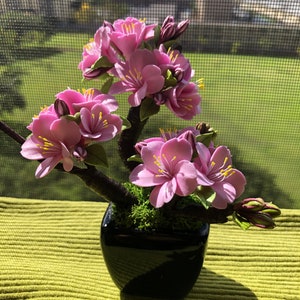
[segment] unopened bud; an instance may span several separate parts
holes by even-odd
[[[175,39],[179,37],[180,35],[186,31],[188,27],[190,22],[189,22],[188,18],[187,20],[182,21],[178,23],[176,33],[174,37]]]
[[[264,213],[266,213],[270,215],[274,218],[280,216],[281,212],[280,210],[275,204],[271,203],[265,203],[265,206],[262,211]]]
[[[240,205],[241,209],[245,209],[253,212],[262,210],[264,208],[265,204],[264,200],[261,198],[247,198],[240,202]]]
[[[252,214],[250,217],[249,215],[248,221],[254,225],[255,226],[262,228],[269,229],[273,229],[275,226],[275,224],[272,218],[269,214],[261,212],[259,212]]]
[[[75,158],[79,161],[84,161],[87,156],[87,152],[85,148],[81,146],[78,146],[74,149],[73,154],[74,158]]]
[[[178,69],[178,71],[177,69],[174,73],[174,76],[177,80],[179,83],[181,81],[184,75],[184,72],[183,71]]]
[[[210,125],[208,123],[202,122],[200,122],[196,124],[195,128],[198,130],[199,130],[200,134],[204,134],[210,132]]]
[[[165,103],[167,99],[160,93],[156,93],[158,94],[153,95],[153,100],[155,101],[156,105],[161,105],[165,104]]]
[[[69,109],[67,105],[63,100],[57,99],[56,99],[54,103],[54,108],[57,115],[59,117],[67,115],[71,114],[70,113]]]
[[[187,28],[189,24],[189,20],[182,21],[178,24],[174,21],[174,17],[170,16],[167,16],[161,26],[160,33],[158,43],[159,45],[166,42],[177,39]]]
[[[261,198],[247,198],[235,204],[233,208],[235,212],[234,215],[235,220],[240,224],[244,224],[241,222],[246,222],[255,226],[262,228],[271,229],[275,227],[275,222],[274,224],[273,218],[278,217],[281,213],[279,208],[275,205],[271,203],[266,202]]]

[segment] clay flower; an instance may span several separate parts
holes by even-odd
[[[155,24],[147,25],[144,22],[132,17],[128,17],[124,20],[120,19],[115,21],[111,26],[112,30],[110,37],[113,44],[123,56],[128,60],[135,50],[144,42],[154,37],[154,30],[153,30],[156,26]]]
[[[201,98],[199,94],[197,85],[192,82],[185,84],[180,84],[174,87],[169,89],[162,94],[165,100],[165,105],[177,116],[185,120],[190,120],[198,114],[200,113],[200,108]]]
[[[115,83],[111,86],[110,93],[113,94],[117,94],[125,92],[132,92],[128,99],[129,104],[132,106],[136,106],[140,105],[142,100],[147,96],[159,92],[163,88],[164,84],[164,78],[158,65],[156,57],[152,51],[145,49],[137,49],[134,53],[126,63],[117,63],[111,73],[121,79],[121,81]]]
[[[85,139],[90,140],[96,142],[102,142],[110,140],[114,138],[121,130],[122,125],[122,121],[120,117],[116,115],[110,114],[109,109],[105,105],[101,104],[95,104],[91,109],[84,107],[80,111],[80,121],[81,119],[80,127],[80,131],[82,135]]]
[[[150,142],[141,149],[141,157],[144,163],[139,165],[132,171],[129,178],[132,183],[144,187],[154,186],[149,199],[152,205],[158,208],[171,201],[174,195],[186,196],[192,193],[197,186],[197,173],[193,163],[190,162],[192,155],[192,148],[189,142],[183,139],[174,138],[165,142],[156,141]]]
[[[74,114],[77,112],[79,112],[82,107],[88,107],[90,108],[96,104],[102,104],[106,106],[110,112],[116,111],[118,107],[118,103],[114,97],[108,94],[104,94],[98,89],[91,88],[86,90],[83,90],[83,94],[78,91],[71,89],[67,89],[63,91],[56,94],[56,99],[64,101],[67,105],[69,109],[70,114]]]
[[[96,32],[93,39],[89,43],[84,46],[82,54],[82,60],[79,64],[78,67],[83,73],[84,78],[88,79],[92,79],[100,76],[108,71],[112,67],[114,63],[118,61],[118,54],[115,49],[111,47],[110,36],[111,30],[109,26],[102,25]]]
[[[216,192],[216,196],[212,204],[213,207],[220,209],[226,208],[229,203],[231,203],[243,193],[246,180],[243,174],[238,170],[233,168],[232,165],[231,154],[228,148],[224,146],[220,146],[215,149],[211,153],[209,148],[207,148],[203,143],[197,143],[196,148],[198,153],[198,157],[194,161],[196,167],[198,171],[198,184],[204,186],[209,186]]]
[[[74,122],[63,118],[59,119],[54,115],[41,114],[37,119],[33,120],[32,127],[32,135],[26,140],[22,146],[21,154],[24,157],[31,160],[43,160],[38,167],[36,171],[35,175],[38,179],[45,176],[60,162],[61,162],[65,171],[70,171],[73,167],[72,152],[75,148],[75,145],[80,141],[81,137],[79,126]]]
[[[157,56],[158,63],[167,81],[166,84],[167,88],[169,84],[174,86],[180,82],[186,84],[190,81],[194,74],[194,69],[193,71],[189,61],[181,52],[177,50],[165,49],[164,46],[160,46],[158,50],[154,50],[154,52]],[[168,80],[172,80],[169,82],[168,84]]]
[[[189,20],[176,23],[173,16],[167,16],[162,25],[150,24],[132,17],[117,20],[112,23],[105,20],[95,33],[93,39],[84,46],[82,53],[82,59],[78,66],[82,73],[83,79],[97,79],[98,89],[90,88],[81,91],[68,88],[55,95],[54,103],[42,109],[38,116],[34,116],[27,128],[32,132],[26,140],[0,121],[0,129],[22,144],[21,155],[27,159],[40,161],[35,174],[40,179],[56,167],[79,177],[94,191],[109,202],[113,202],[117,211],[122,211],[121,224],[134,228],[159,229],[162,216],[164,226],[171,215],[171,228],[176,223],[181,227],[189,229],[199,225],[198,221],[212,223],[226,222],[229,215],[244,229],[252,225],[264,228],[272,228],[276,225],[272,220],[280,214],[280,210],[274,205],[259,198],[240,199],[246,184],[245,176],[232,166],[231,153],[226,146],[215,147],[215,139],[217,132],[206,123],[202,122],[179,129],[161,130],[161,135],[157,137],[148,137],[138,142],[140,136],[148,121],[161,111],[161,106],[165,105],[175,116],[184,120],[191,120],[200,113],[201,97],[198,90],[203,86],[203,80],[193,81],[194,72],[189,61],[183,54],[177,39],[188,28]],[[116,138],[119,133],[118,150],[120,158],[130,174],[129,181],[122,183],[109,177],[101,168],[110,166],[105,142]],[[114,94],[123,94],[128,99],[127,116],[120,117],[116,112],[120,106]],[[146,211],[141,219],[133,217],[140,208]]]

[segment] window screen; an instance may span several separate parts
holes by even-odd
[[[181,38],[184,54],[189,58],[195,71],[195,80],[202,78],[205,85],[202,95],[202,112],[194,121],[182,122],[170,115],[162,119],[158,116],[149,122],[145,130],[145,135],[159,135],[157,124],[162,128],[181,128],[202,121],[207,122],[219,132],[217,143],[228,145],[231,150],[236,167],[242,170],[246,176],[248,183],[245,195],[262,196],[267,200],[286,208],[300,208],[300,191],[299,187],[300,167],[299,155],[300,137],[300,62],[300,3],[295,0],[167,0],[87,1],[75,0],[52,1],[44,0],[0,0],[0,109],[1,119],[24,136],[29,135],[26,127],[43,106],[51,104],[57,93],[69,87],[79,89],[97,86],[97,81],[82,81],[82,76],[77,67],[80,61],[83,45],[87,43],[104,20],[111,21],[129,16],[146,19],[149,23],[160,23],[168,15],[173,15],[176,21],[190,18],[190,27]],[[75,178],[70,175],[56,171],[37,181],[33,176],[38,163],[27,161],[19,156],[20,146],[0,132],[1,150],[0,195],[7,196],[49,199],[94,200],[98,197],[90,192]],[[116,146],[108,142],[111,166],[104,172],[125,181],[128,175],[125,169],[120,168]]]

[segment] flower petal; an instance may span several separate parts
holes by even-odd
[[[139,186],[146,187],[154,186],[163,184],[165,182],[165,178],[163,177],[158,176],[147,169],[145,167],[143,164],[141,164],[134,168],[129,177],[129,180],[133,183]]]
[[[235,188],[236,192],[236,197],[239,197],[244,191],[246,183],[246,179],[243,173],[236,169],[233,169],[233,174],[230,176],[226,178],[226,182],[230,183]]]
[[[212,201],[212,206],[218,209],[225,209],[229,203],[231,203],[235,200],[236,196],[236,191],[234,187],[229,183],[225,182],[217,182],[219,183],[215,183],[212,187],[215,191],[216,192],[216,196],[213,202]]]
[[[45,176],[50,173],[55,166],[60,162],[61,158],[60,156],[53,156],[48,158],[47,158],[40,163],[36,170],[35,174],[36,178],[41,178]]]
[[[168,203],[173,197],[175,193],[176,187],[177,185],[175,179],[173,179],[171,180],[166,182],[162,185],[160,186],[156,186],[152,191],[149,198],[150,202],[154,207],[158,208],[162,206],[163,206],[164,203]]]
[[[79,127],[76,122],[67,120],[68,119],[62,118],[57,120],[52,123],[50,129],[53,135],[58,140],[62,142],[68,147],[76,145],[80,140],[81,136]]]
[[[180,196],[186,196],[194,192],[198,184],[197,181],[197,173],[194,164],[188,161],[181,161],[177,164],[175,172],[177,173],[175,177],[177,183],[176,194]]]

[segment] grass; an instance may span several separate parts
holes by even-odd
[[[209,120],[219,130],[221,139],[229,145],[238,146],[243,159],[248,162],[257,164],[276,176],[276,183],[296,201],[296,206],[300,208],[300,194],[297,188],[297,184],[300,174],[299,163],[299,140],[300,136],[299,129],[300,112],[299,103],[300,87],[299,83],[300,75],[300,67],[299,60],[278,58],[211,55],[200,55],[197,66],[201,67],[203,76],[207,84],[204,94],[203,108],[204,112],[203,117]],[[197,61],[197,56],[192,57]]]
[[[205,89],[202,93],[202,113],[197,120],[187,122],[176,119],[165,109],[149,124],[147,132],[151,131],[151,124],[155,126],[160,122],[162,128],[179,128],[194,124],[199,121],[206,121],[219,131],[218,141],[238,150],[239,160],[258,166],[275,176],[275,183],[294,200],[294,207],[300,208],[300,192],[298,185],[300,174],[299,162],[300,118],[299,98],[300,92],[300,67],[299,60],[282,58],[258,57],[212,54],[186,54],[189,58],[195,71],[195,78],[204,77]],[[81,57],[82,45],[88,41],[89,37],[83,34],[57,34],[44,46],[59,49],[54,55],[43,58],[17,61],[20,68],[26,72],[23,78],[22,92],[28,104],[25,110],[16,110],[13,115],[4,115],[5,120],[16,121],[27,124],[33,115],[37,113],[41,106],[52,103],[56,93],[68,87],[77,89],[89,86],[97,86],[97,82],[82,82],[80,71],[76,69]],[[290,203],[286,203],[285,207],[290,207]],[[123,107],[120,112],[126,112]]]

